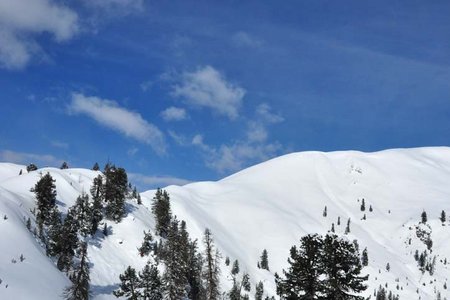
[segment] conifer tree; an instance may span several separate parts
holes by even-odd
[[[345,232],[343,233],[348,234],[350,233],[350,221],[351,223],[350,217],[347,222],[347,227],[346,225]]]
[[[239,264],[238,260],[235,260],[232,267],[231,272],[231,273],[233,276],[237,275],[240,271]]]
[[[205,262],[203,275],[205,283],[206,297],[209,300],[218,300],[220,296],[219,283],[220,267],[219,269],[220,261],[220,255],[219,251],[215,247],[211,231],[209,229],[205,229],[204,238],[203,240],[205,249]]]
[[[34,171],[38,169],[38,168],[34,163],[30,163],[27,167],[27,169],[26,167],[28,173],[32,171]]]
[[[371,204],[369,207],[369,212],[373,212],[373,209]]]
[[[201,254],[197,252],[197,240],[193,240],[195,241],[189,242],[188,249],[187,273],[186,275],[188,283],[190,287],[188,294],[188,298],[192,300],[206,300],[206,293],[202,278],[203,262],[203,258]]]
[[[149,255],[151,250],[153,249],[153,235],[152,237],[150,230],[149,232],[145,232],[144,230],[144,238],[141,247],[138,248],[139,253],[141,257]]]
[[[64,271],[62,270],[69,271],[72,265],[72,261],[78,244],[78,232],[79,228],[78,223],[75,216],[75,212],[73,208],[70,208],[68,213],[64,221],[63,225],[61,229],[61,236],[58,241],[57,249],[59,250],[59,256],[57,260],[57,266],[59,270]]]
[[[74,216],[75,216],[78,223],[79,230],[82,235],[86,236],[92,232],[92,215],[91,208],[89,203],[89,199],[88,195],[83,193],[83,194],[77,197],[76,202],[73,208],[74,212]]]
[[[95,234],[98,228],[99,224],[103,218],[103,204],[104,198],[103,179],[102,175],[98,175],[93,181],[93,183],[90,189],[90,193],[93,200],[92,205],[90,210],[91,214],[91,225],[90,234],[93,235]]]
[[[264,291],[264,287],[263,282],[259,281],[256,285],[255,292],[255,300],[262,300],[263,298]]]
[[[64,161],[61,166],[60,169],[68,169],[69,168],[69,164],[68,166],[67,162]]]
[[[73,282],[72,286],[66,289],[64,295],[66,300],[88,300],[90,295],[89,288],[90,290],[90,282],[89,267],[87,259],[87,244],[83,241],[80,245],[80,262],[73,272],[72,281]]]
[[[427,221],[427,214],[424,210],[421,215],[421,221],[422,223],[426,223]]]
[[[365,200],[363,197],[362,199],[361,208],[360,206],[361,211],[365,211]]]
[[[171,219],[170,198],[167,192],[158,188],[155,195],[153,199],[152,208],[152,213],[154,214],[156,222],[156,233],[162,237],[166,237],[167,235],[168,228],[170,224]]]
[[[337,224],[339,227],[341,222],[340,221],[340,216],[338,216]]]
[[[362,268],[358,252],[353,244],[346,240],[339,238],[335,235],[326,235],[323,241],[323,250],[321,259],[323,270],[326,276],[324,283],[326,299],[346,299],[363,300],[364,297],[355,295],[355,293],[359,293],[365,290],[367,287],[364,283],[368,278],[368,276],[360,276],[361,270]]]
[[[368,266],[368,253],[367,248],[365,248],[362,253],[362,255],[361,262],[363,266]]]
[[[163,300],[163,286],[161,278],[158,270],[157,265],[148,262],[144,268],[139,274],[139,282],[136,286],[139,288],[142,299],[149,300]]]
[[[327,206],[325,206],[324,209],[323,213],[323,217],[327,217]]]
[[[331,230],[330,230],[333,234],[335,232],[335,228],[334,223],[332,223]]]
[[[269,270],[268,255],[268,253],[266,249],[264,249],[261,256],[260,261],[260,265],[261,269]]]
[[[140,280],[139,279],[135,269],[130,266],[128,266],[124,273],[119,276],[121,283],[119,288],[112,293],[117,297],[126,297],[127,300],[140,300],[141,294],[139,291]]]
[[[443,224],[444,225],[446,221],[446,214],[444,210],[442,210],[441,213],[440,219]]]
[[[92,169],[92,170],[97,171],[99,171],[100,168],[98,163],[96,161]]]
[[[48,219],[49,224],[47,230],[47,236],[48,236],[46,245],[46,249],[47,255],[52,256],[56,256],[60,254],[62,241],[60,240],[63,238],[62,233],[62,225],[61,214],[58,209],[56,205],[55,205],[50,212]]]
[[[37,202],[37,209],[36,220],[41,235],[42,234],[43,226],[48,216],[50,211],[56,204],[56,190],[55,181],[49,173],[47,173],[39,180],[31,190],[35,194]]]
[[[125,214],[125,200],[128,188],[127,181],[128,183],[127,174],[123,168],[117,168],[113,165],[107,164],[104,171],[105,177],[105,182],[103,186],[105,200],[106,202],[105,210],[105,214],[108,219],[113,220],[117,222],[121,221]]]
[[[22,169],[20,169],[19,174],[20,175],[24,174],[23,173]]]
[[[232,288],[228,294],[230,300],[239,300],[246,299],[246,297],[242,296],[242,291],[250,292],[251,291],[251,287],[250,278],[248,273],[244,273],[242,279],[240,280],[236,277],[238,276],[233,276],[233,284]]]

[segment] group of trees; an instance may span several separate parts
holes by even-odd
[[[283,270],[284,278],[276,274],[277,294],[283,299],[313,299],[336,300],[353,299],[357,300],[365,298],[356,295],[364,290],[368,287],[364,283],[368,278],[368,276],[361,276],[362,265],[360,259],[357,243],[348,241],[335,235],[329,234],[324,237],[316,234],[311,234],[301,238],[299,247],[293,246],[290,251],[290,256],[288,259],[290,266],[288,270]]]

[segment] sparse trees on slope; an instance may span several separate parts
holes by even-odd
[[[151,263],[147,263],[143,270],[139,274],[139,282],[137,286],[140,290],[140,294],[144,300],[159,300],[163,299],[163,287],[162,282],[157,266]]]
[[[83,193],[82,195],[78,196],[78,197],[75,204],[73,208],[76,219],[77,220],[80,233],[84,236],[86,236],[91,233],[92,229],[92,216],[91,207],[89,203],[89,199],[88,195]]]
[[[141,247],[138,248],[138,250],[141,257],[146,256],[150,254],[150,252],[153,248],[153,235],[152,237],[150,230],[149,232],[145,232],[144,230],[144,238]]]
[[[68,271],[72,265],[72,262],[78,242],[78,229],[79,231],[78,223],[76,219],[74,208],[70,208],[68,213],[65,219],[60,233],[61,235],[58,241],[57,249],[59,250],[59,256],[57,260],[57,266],[59,270],[64,271],[62,270]]]
[[[261,281],[256,284],[255,293],[255,300],[262,300],[263,298],[264,291],[264,287],[263,282],[262,283]]]
[[[90,234],[93,235],[95,234],[98,228],[99,224],[103,218],[103,204],[104,198],[103,179],[102,175],[98,175],[93,181],[93,183],[90,189],[91,196],[93,200],[92,205],[90,210],[91,214],[91,225]]]
[[[72,286],[66,289],[64,295],[66,300],[88,300],[90,295],[89,291],[90,285],[90,281],[89,268],[87,258],[87,245],[84,241],[80,245],[80,263],[75,269],[71,278],[72,282],[73,282]]]

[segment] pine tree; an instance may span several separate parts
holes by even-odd
[[[240,271],[239,264],[238,260],[235,260],[232,267],[231,272],[231,273],[233,276],[237,275]]]
[[[157,189],[156,193],[153,199],[152,208],[152,213],[154,214],[156,221],[156,233],[162,237],[166,237],[168,229],[171,219],[170,198],[168,194],[165,190]]]
[[[229,266],[230,262],[230,260],[228,256],[227,256],[225,260],[225,265],[228,266]]]
[[[350,225],[351,219],[349,218],[347,222],[347,225],[345,229],[345,234],[349,234],[350,232]]]
[[[323,213],[323,217],[327,217],[327,206],[325,206],[324,209]]]
[[[256,290],[255,295],[255,300],[262,300],[263,298],[264,291],[264,287],[263,282],[259,281],[256,285],[255,290]]]
[[[92,232],[92,215],[91,208],[89,203],[89,199],[88,195],[83,193],[82,195],[78,196],[78,197],[74,206],[74,212],[78,225],[80,233],[85,237]]]
[[[427,221],[427,214],[424,210],[421,215],[421,221],[422,223],[426,223]]]
[[[127,181],[128,182],[126,171],[122,168],[117,168],[113,165],[107,164],[104,171],[105,177],[105,182],[103,186],[105,200],[106,202],[105,210],[105,214],[107,218],[116,222],[120,222],[125,214],[125,200],[128,189]]]
[[[29,216],[26,222],[26,226],[29,231],[31,231],[31,220]]]
[[[387,263],[386,268],[386,269],[389,273],[390,269],[390,265],[391,264]]]
[[[339,227],[341,222],[340,221],[340,218],[341,220],[340,216],[338,216],[337,224]]]
[[[63,225],[61,229],[61,235],[58,241],[57,249],[59,250],[59,256],[57,262],[57,266],[59,270],[64,271],[62,270],[69,271],[72,265],[72,261],[78,244],[78,232],[79,228],[78,223],[75,216],[75,212],[73,208],[70,208],[68,213],[64,221]]]
[[[90,295],[89,289],[90,287],[90,282],[89,267],[87,259],[87,245],[84,241],[80,245],[80,261],[79,265],[75,269],[72,278],[72,282],[73,282],[72,286],[66,289],[64,295],[66,300],[88,300]]]
[[[269,270],[268,255],[268,253],[266,249],[264,249],[261,256],[260,261],[260,265],[261,269]]]
[[[38,169],[38,168],[35,164],[31,163],[26,167],[28,168],[26,168],[28,173],[32,171],[34,171]]]
[[[42,177],[31,190],[35,194],[37,202],[37,207],[36,222],[37,222],[40,234],[42,234],[43,226],[48,216],[50,211],[56,204],[56,190],[55,181],[49,173],[48,173]]]
[[[135,269],[130,266],[128,266],[124,273],[119,276],[121,283],[119,288],[112,293],[117,297],[126,297],[127,300],[140,300],[141,294],[139,291],[139,285],[141,284]]]
[[[67,162],[64,161],[61,166],[60,169],[68,169],[69,168],[69,164],[68,166]]]
[[[92,169],[92,170],[97,171],[99,171],[100,168],[98,163],[96,161]]]
[[[205,249],[205,263],[203,275],[205,283],[206,297],[209,300],[218,300],[220,296],[219,283],[220,267],[219,269],[220,261],[220,255],[219,251],[215,247],[211,231],[209,229],[205,229],[204,238],[203,240]]]
[[[313,235],[308,235],[301,238],[299,249],[295,246],[291,247],[290,252],[290,257],[288,258],[289,268],[287,271],[283,270],[285,279],[281,279],[278,275],[276,276],[277,292],[282,299],[298,299],[300,300],[315,299],[323,292],[324,288],[322,281],[320,278],[322,266],[321,258],[322,254],[322,246],[323,242],[321,237],[315,234]]]
[[[242,295],[242,291],[250,292],[251,290],[250,278],[248,274],[244,272],[242,279],[240,280],[236,277],[238,276],[233,276],[233,284],[232,288],[228,294],[230,300],[237,300],[246,299],[246,297]]]
[[[334,223],[332,223],[331,230],[330,230],[333,234],[335,232],[335,228]]]
[[[141,257],[149,255],[151,250],[153,249],[153,235],[152,237],[150,230],[149,232],[145,232],[144,230],[144,238],[140,248],[138,248],[139,253]]]
[[[102,175],[98,175],[93,181],[93,183],[90,189],[90,193],[93,200],[92,205],[90,210],[91,214],[91,225],[90,234],[93,235],[95,234],[98,228],[99,224],[103,218],[103,204],[104,198],[103,179]]]
[[[367,248],[365,248],[362,253],[362,255],[361,262],[363,266],[368,266],[368,253]]]
[[[337,300],[342,299],[348,299],[361,300],[365,298],[354,294],[359,293],[365,290],[367,287],[364,283],[368,278],[368,276],[360,276],[361,270],[362,268],[358,252],[353,244],[346,240],[339,238],[335,235],[326,235],[323,241],[323,253],[321,258],[323,270],[326,276],[324,283],[326,299],[333,299]]]
[[[371,204],[369,207],[369,212],[373,212],[373,209]]]
[[[159,300],[163,299],[163,286],[162,282],[157,266],[148,262],[144,268],[139,274],[139,282],[137,286],[139,288],[142,299],[149,300]]]
[[[60,254],[62,241],[60,240],[63,238],[62,233],[62,225],[61,214],[55,205],[50,212],[48,219],[49,224],[47,230],[47,236],[48,236],[46,245],[46,249],[47,255],[52,256],[56,256]]]
[[[197,240],[193,240],[195,241],[190,242],[188,248],[187,274],[186,275],[188,283],[190,287],[188,294],[188,298],[192,300],[202,300],[206,299],[206,293],[202,278],[203,262],[203,258],[201,254],[197,252]]]
[[[362,199],[361,208],[360,206],[361,211],[365,211],[365,200],[363,197]]]
[[[20,168],[19,175],[22,175],[23,174],[23,170],[21,169]]]
[[[442,210],[441,213],[440,219],[443,224],[444,225],[446,221],[446,214],[444,210]]]

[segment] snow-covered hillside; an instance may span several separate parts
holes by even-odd
[[[450,297],[450,292],[443,287],[450,275],[449,265],[444,264],[444,259],[450,260],[450,223],[442,224],[439,218],[442,209],[450,214],[450,147],[399,149],[370,153],[347,151],[326,153],[316,152],[293,153],[259,164],[216,182],[193,183],[182,187],[172,186],[166,188],[170,195],[173,213],[186,222],[191,236],[200,240],[206,227],[210,228],[223,258],[238,259],[242,270],[249,272],[253,285],[261,280],[268,295],[276,295],[273,274],[286,267],[290,247],[298,242],[300,237],[308,233],[326,234],[334,223],[336,233],[343,235],[347,220],[351,219],[349,240],[358,239],[361,249],[368,247],[369,265],[363,271],[370,275],[367,297],[380,285],[386,285],[402,299],[436,299],[436,290],[441,292],[442,299]],[[81,169],[64,170],[49,168],[27,173],[25,166],[1,163],[0,171],[0,299],[60,299],[64,287],[70,282],[56,267],[53,261],[45,256],[45,251],[25,226],[25,220],[30,216],[35,203],[34,194],[29,191],[43,173],[49,172],[56,181],[58,206],[64,213],[80,193],[89,191],[93,179],[99,172]],[[147,260],[139,256],[136,249],[142,241],[143,230],[154,229],[154,219],[149,209],[155,191],[142,192],[143,205],[127,203],[128,216],[119,224],[108,223],[111,234],[105,237],[100,233],[89,241],[88,254],[91,265],[91,285],[94,299],[116,299],[111,293],[118,286],[119,276],[128,265],[141,269]],[[414,258],[415,251],[423,252],[427,247],[417,233],[428,233],[433,243],[431,256],[437,256],[435,275],[420,271]],[[230,268],[222,264],[221,290],[225,291],[231,287]],[[257,263],[263,249],[268,249],[270,271],[258,269]],[[423,209],[428,213],[428,224],[419,224]],[[365,211],[360,211],[363,197],[366,205]],[[22,263],[19,258],[22,253],[25,259]],[[322,216],[326,205],[327,217]],[[385,269],[389,262],[390,270]],[[24,173],[19,176],[20,168]]]

